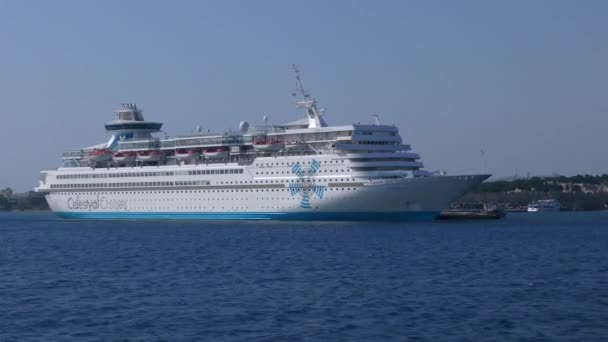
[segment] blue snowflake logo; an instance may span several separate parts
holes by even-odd
[[[297,177],[296,181],[289,184],[289,190],[292,196],[293,197],[299,194],[301,195],[301,201],[300,208],[311,208],[310,201],[311,197],[315,196],[322,200],[326,187],[326,186],[314,183],[311,178],[316,175],[321,167],[321,163],[313,159],[311,162],[310,167],[306,171],[299,162],[292,167],[292,171]]]

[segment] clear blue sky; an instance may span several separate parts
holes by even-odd
[[[300,64],[305,84],[327,109],[326,120],[331,124],[372,121],[371,114],[380,113],[382,122],[397,124],[405,141],[421,154],[428,170],[444,169],[453,174],[479,172],[482,166],[480,150],[486,150],[487,170],[498,176],[529,173],[541,175],[608,172],[608,19],[608,1],[172,1],[50,1],[0,0],[0,186],[11,186],[22,192],[36,185],[39,169],[59,166],[61,151],[106,141],[103,125],[120,102],[138,102],[148,119],[163,121],[168,134],[188,133],[198,125],[213,130],[235,128],[243,118],[255,124],[266,114],[275,123],[300,117],[289,94],[294,86],[291,63]]]

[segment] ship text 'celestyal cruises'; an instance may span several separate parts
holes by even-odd
[[[86,219],[191,219],[230,220],[245,219],[312,220],[383,220],[434,219],[439,212],[474,186],[486,179],[488,175],[467,175],[449,176],[425,171],[418,155],[403,141],[394,125],[382,125],[376,116],[376,123],[328,126],[316,101],[302,86],[297,69],[294,65],[299,96],[298,106],[304,109],[307,118],[286,124],[270,125],[266,119],[263,126],[253,126],[241,121],[238,130],[220,133],[202,133],[199,127],[194,134],[163,139],[154,135],[161,130],[162,123],[146,121],[136,104],[125,104],[115,112],[115,120],[104,125],[111,138],[106,143],[82,149],[63,152],[63,166],[55,170],[42,170],[42,179],[36,190],[44,193],[52,210],[60,217]]]

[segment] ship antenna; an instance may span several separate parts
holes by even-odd
[[[319,110],[317,107],[316,99],[312,98],[309,92],[305,90],[301,81],[299,68],[293,63],[292,67],[295,73],[297,90],[296,91],[300,93],[303,98],[304,99],[296,103],[298,107],[306,109],[308,115],[309,121],[308,127],[311,128],[326,127],[327,125],[322,117],[324,111],[323,109]]]
[[[297,92],[298,90],[302,96],[302,97],[306,99],[310,97],[310,94],[304,89],[300,76],[300,71],[297,65],[293,63],[292,67],[294,71],[296,79]]]
[[[378,126],[380,126],[379,115],[380,114],[374,114],[372,115],[375,119],[375,124]]]

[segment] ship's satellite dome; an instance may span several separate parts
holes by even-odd
[[[246,121],[241,121],[239,125],[239,128],[241,132],[247,132],[249,128],[249,123]]]

